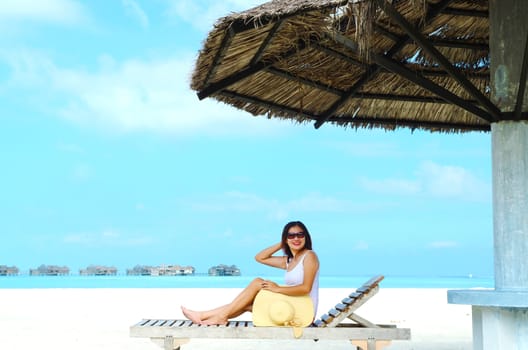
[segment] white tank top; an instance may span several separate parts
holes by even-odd
[[[293,286],[302,284],[304,279],[304,267],[303,263],[307,253],[305,253],[301,258],[297,265],[290,271],[288,271],[288,261],[286,265],[285,282],[286,285]],[[314,315],[317,314],[318,300],[319,283],[318,279],[319,275],[319,270],[317,270],[316,275],[314,279],[310,293],[311,298],[314,306]]]

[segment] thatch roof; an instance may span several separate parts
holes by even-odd
[[[212,97],[255,115],[293,119],[300,122],[314,121],[317,128],[326,122],[353,127],[379,127],[387,129],[402,127],[448,132],[488,131],[491,123],[501,118],[500,112],[490,101],[489,29],[488,0],[393,0],[388,7],[384,0],[284,0],[269,2],[249,10],[220,18],[209,34],[198,57],[190,86],[197,91],[200,99]]]

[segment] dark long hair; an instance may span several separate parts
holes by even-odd
[[[285,225],[282,232],[281,247],[283,251],[286,255],[289,262],[293,257],[293,255],[287,243],[287,239],[289,229],[296,226],[300,227],[304,231],[305,235],[305,244],[304,248],[312,251],[312,242],[310,234],[306,226],[300,221],[291,221]]]

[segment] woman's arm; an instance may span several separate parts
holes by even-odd
[[[273,256],[276,252],[280,250],[282,246],[281,242],[273,245],[263,250],[256,255],[255,258],[258,262],[267,265],[283,269],[286,269],[286,256]]]
[[[315,277],[319,267],[319,262],[316,254],[312,251],[308,251],[306,256],[304,260],[304,276],[303,283],[299,285],[293,286],[280,286],[274,282],[270,281],[265,281],[262,288],[275,292],[293,296],[304,295],[309,294],[311,291]]]

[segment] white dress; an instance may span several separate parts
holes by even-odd
[[[304,259],[307,253],[305,253],[301,258],[297,265],[290,271],[288,271],[288,263],[286,264],[285,283],[286,285],[293,286],[302,284],[304,279]],[[315,276],[310,293],[310,296],[313,302],[314,308],[314,314],[318,313],[317,312],[318,303],[319,281],[319,269],[318,269]]]

